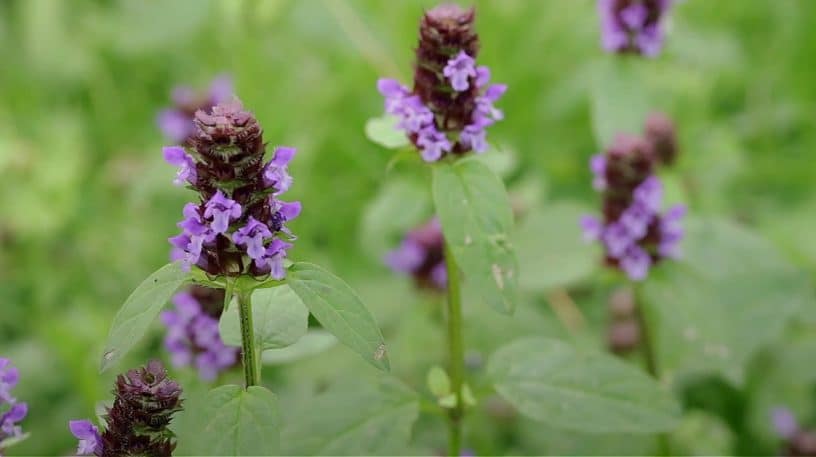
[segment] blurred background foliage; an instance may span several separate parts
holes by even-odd
[[[108,398],[113,374],[98,375],[97,363],[110,320],[126,296],[150,272],[167,261],[170,237],[189,193],[170,185],[175,170],[161,160],[162,138],[154,120],[177,83],[205,87],[218,73],[232,74],[239,97],[259,117],[269,144],[295,145],[300,152],[290,167],[296,183],[288,195],[305,203],[303,214],[291,227],[299,237],[291,257],[324,264],[357,288],[384,328],[396,376],[427,397],[424,379],[428,368],[444,360],[438,296],[414,292],[406,279],[394,277],[379,261],[403,231],[431,215],[425,182],[399,170],[386,174],[390,153],[365,139],[365,120],[382,113],[382,101],[374,86],[380,75],[409,80],[419,16],[433,1],[322,0],[229,0],[117,1],[7,0],[0,2],[0,282],[0,355],[12,358],[23,374],[16,395],[31,405],[24,427],[34,435],[10,454],[69,454],[76,443],[66,428],[67,419],[91,416],[98,402]],[[805,288],[794,319],[754,344],[752,327],[733,341],[751,346],[735,371],[715,364],[672,384],[689,411],[673,439],[685,453],[773,453],[778,445],[768,423],[768,410],[784,403],[805,420],[814,410],[816,319],[810,279],[816,278],[816,170],[814,166],[816,95],[816,2],[805,0],[690,0],[678,3],[672,12],[666,50],[658,59],[637,65],[651,108],[669,113],[678,127],[682,152],[674,177],[695,218],[718,216],[746,225],[768,256],[748,256],[745,263],[779,262],[809,277],[793,287]],[[598,206],[586,161],[599,149],[592,132],[592,94],[602,61],[594,1],[476,0],[482,47],[479,60],[511,88],[500,104],[507,118],[490,130],[490,138],[504,152],[488,159],[503,175],[524,216],[517,233],[526,295],[516,317],[497,316],[481,306],[467,312],[468,360],[476,386],[487,354],[520,334],[568,337],[593,347],[602,344],[608,279],[596,267],[597,251],[580,243],[576,217]],[[266,368],[265,378],[284,404],[285,452],[354,451],[309,435],[326,427],[314,414],[345,420],[355,404],[392,405],[403,392],[362,393],[360,383],[341,380],[379,377],[345,348],[333,348],[320,355]],[[468,419],[466,444],[480,455],[503,453],[649,453],[650,438],[564,433],[521,418],[489,394]],[[440,419],[423,414],[404,453],[433,453],[444,447],[444,427]],[[121,368],[163,354],[160,325]],[[745,315],[736,307],[715,319],[739,318],[762,329],[764,315]],[[190,371],[176,372],[191,395],[205,388]],[[341,404],[314,395],[358,388]],[[683,370],[690,357],[670,351],[669,357]],[[698,302],[693,320],[712,319]],[[388,440],[406,439],[409,433],[393,433]],[[387,442],[381,452],[396,452]]]

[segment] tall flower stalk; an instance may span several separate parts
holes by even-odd
[[[264,161],[266,147],[260,126],[252,114],[244,110],[240,102],[234,100],[214,106],[211,110],[195,112],[193,134],[186,140],[187,148],[177,146],[164,148],[165,160],[179,168],[175,182],[198,192],[198,199],[184,206],[184,218],[178,225],[183,232],[169,239],[186,270],[194,265],[213,277],[223,277],[226,282],[225,305],[235,296],[238,302],[242,336],[242,359],[247,387],[259,384],[260,380],[252,325],[251,294],[240,290],[233,294],[235,282],[241,277],[283,279],[285,275],[284,261],[295,237],[285,225],[300,214],[300,202],[284,202],[278,198],[293,184],[287,166],[296,149],[278,146],[271,161]]]
[[[504,84],[490,84],[490,69],[476,64],[480,40],[475,29],[475,10],[462,8],[454,4],[443,4],[426,11],[420,22],[413,83],[411,88],[393,79],[379,79],[378,89],[385,99],[385,112],[397,118],[396,129],[403,131],[425,162],[435,162],[456,159],[470,152],[482,153],[488,150],[486,129],[503,118],[503,113],[493,105],[508,89]],[[464,415],[464,346],[462,327],[461,276],[450,246],[443,236],[438,222],[432,222],[411,232],[399,248],[387,257],[387,263],[395,270],[412,275],[420,286],[447,289],[448,370],[454,402],[447,412],[449,427],[449,455],[459,456],[462,444],[462,419]]]

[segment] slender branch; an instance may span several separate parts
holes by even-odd
[[[449,373],[451,381],[451,386],[456,397],[456,405],[450,409],[448,414],[449,422],[449,455],[459,457],[461,449],[462,430],[461,423],[464,412],[463,407],[462,388],[464,381],[464,347],[462,329],[462,319],[460,281],[458,268],[449,247],[446,242],[444,252],[447,271],[448,308],[447,317],[448,329]]]
[[[660,374],[655,347],[655,336],[653,332],[653,328],[650,323],[654,323],[654,319],[649,319],[646,308],[642,302],[638,287],[634,286],[635,293],[633,297],[636,303],[636,309],[635,313],[641,330],[641,346],[646,365],[647,370],[652,377],[658,382],[660,382]],[[672,456],[668,433],[660,433],[657,438],[659,451],[661,455],[668,456]]]
[[[239,314],[242,342],[242,361],[244,372],[246,388],[260,384],[260,374],[257,356],[252,315],[251,296],[251,292],[240,291],[236,294],[238,298]]]

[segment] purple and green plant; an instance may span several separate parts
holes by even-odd
[[[211,390],[200,410],[184,412],[203,421],[196,425],[202,437],[197,452],[237,455],[271,454],[278,451],[280,427],[276,396],[261,384],[261,354],[264,350],[291,345],[305,333],[309,312],[341,341],[378,369],[389,370],[389,361],[383,338],[375,321],[356,294],[344,281],[318,266],[303,262],[291,262],[288,258],[296,237],[287,225],[301,214],[301,202],[287,202],[280,198],[294,183],[288,168],[297,151],[292,147],[276,147],[269,158],[259,121],[236,98],[195,112],[192,130],[184,140],[184,145],[164,147],[164,160],[178,167],[175,183],[196,192],[195,199],[183,207],[183,220],[177,224],[182,232],[170,238],[173,261],[152,274],[130,296],[114,318],[102,360],[102,370],[112,367],[144,334],[172,296],[177,309],[163,313],[162,320],[169,329],[165,342],[175,366],[195,364],[202,378],[212,379],[235,363],[239,352],[244,375],[244,386],[225,385]],[[78,430],[92,440],[91,429],[83,424]],[[193,287],[175,296],[179,287]],[[261,424],[255,417],[267,417]]]

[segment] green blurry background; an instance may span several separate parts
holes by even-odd
[[[396,374],[419,391],[428,367],[443,360],[435,297],[414,293],[406,280],[392,276],[378,260],[398,239],[395,230],[429,216],[429,201],[410,173],[385,172],[391,153],[368,141],[362,131],[367,119],[382,113],[382,100],[374,85],[380,75],[409,80],[419,17],[430,1],[322,0],[224,0],[120,1],[4,0],[0,4],[0,353],[13,359],[23,373],[17,396],[31,404],[24,427],[33,437],[9,454],[68,454],[76,444],[65,426],[68,419],[92,416],[97,402],[108,399],[113,374],[98,375],[97,364],[110,320],[126,296],[149,273],[167,261],[170,237],[189,193],[170,184],[175,170],[161,160],[162,137],[155,123],[157,111],[168,105],[170,88],[181,83],[204,88],[217,73],[232,74],[239,97],[259,117],[269,144],[295,145],[300,151],[290,168],[296,182],[287,197],[303,201],[304,213],[291,227],[299,237],[291,257],[323,264],[357,287],[384,328]],[[671,16],[666,49],[659,59],[640,65],[639,73],[654,108],[669,113],[678,126],[682,150],[677,172],[694,215],[720,215],[747,224],[767,238],[793,263],[816,276],[816,165],[812,162],[816,144],[816,2],[805,0],[690,0],[678,3]],[[594,0],[498,0],[476,2],[482,47],[479,61],[510,88],[500,103],[507,119],[490,129],[490,139],[505,150],[497,164],[515,197],[542,222],[525,232],[520,247],[546,245],[556,251],[533,257],[528,311],[537,317],[513,320],[472,312],[468,346],[485,352],[523,332],[565,336],[564,326],[550,310],[550,300],[568,283],[591,322],[602,313],[586,278],[593,273],[594,250],[570,243],[577,235],[576,216],[596,204],[586,160],[599,149],[592,132],[590,94],[601,54]],[[774,375],[779,389],[811,390],[816,372],[806,355],[816,342],[805,324],[763,355],[779,367],[777,375],[764,373],[737,387],[719,378],[703,381],[700,395],[715,397],[691,415],[684,432],[704,447],[687,452],[717,453],[750,434],[751,449],[774,453],[776,445],[763,426],[767,408],[753,408],[758,395],[773,403],[774,388],[763,387]],[[581,437],[549,431],[544,426],[516,418],[488,400],[471,420],[469,445],[481,453],[584,453],[647,452],[625,437]],[[349,351],[337,347],[328,355],[266,370],[265,379],[294,412],[330,379],[375,375]],[[423,416],[408,452],[433,452],[444,445],[443,423]],[[121,368],[163,355],[160,325]],[[176,373],[193,391],[198,388],[193,373]]]

